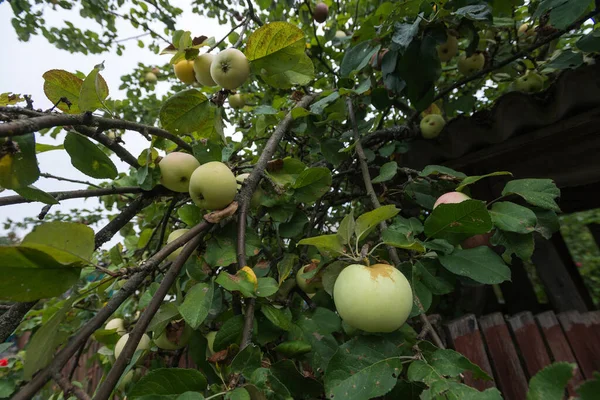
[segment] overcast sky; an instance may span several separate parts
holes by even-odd
[[[125,98],[124,92],[118,90],[121,76],[131,72],[138,62],[161,65],[168,61],[168,55],[160,56],[137,46],[137,40],[127,41],[123,57],[113,53],[106,53],[95,55],[72,54],[64,50],[60,50],[49,44],[43,36],[32,36],[29,42],[20,42],[11,25],[12,11],[9,4],[5,2],[0,5],[0,35],[3,39],[3,60],[0,64],[0,93],[9,92],[32,95],[35,108],[49,109],[52,105],[43,92],[43,73],[51,69],[91,71],[95,65],[104,61],[105,70],[101,72],[108,84],[111,98],[120,99]],[[46,152],[38,155],[38,160],[41,171],[55,175],[92,182],[100,182],[83,174],[73,167],[67,154],[64,150]],[[218,25],[217,21],[190,12],[184,12],[177,22],[177,28],[191,31],[194,36],[204,33],[208,36],[214,36],[219,39],[229,32],[230,27]],[[83,30],[95,24],[92,20],[82,19],[77,11],[54,11],[49,7],[44,16],[47,26],[64,26],[64,21],[70,21]],[[43,206],[42,202],[5,206],[0,208],[0,223],[4,223],[8,217],[17,222],[26,217],[36,217]],[[50,179],[41,178],[33,185],[45,191],[56,191],[82,189],[82,185]],[[92,198],[86,200],[80,199],[66,200],[52,207],[52,211],[60,210],[65,213],[74,208],[83,208],[92,209],[98,205],[98,201]],[[129,151],[136,157],[149,143],[135,132],[127,132],[123,138]],[[119,38],[127,38],[144,32],[135,29],[126,21],[117,21]],[[65,136],[61,135],[55,140],[48,136],[43,137],[36,135],[38,143],[60,144]],[[119,171],[128,171],[128,166],[113,155],[112,158]],[[184,10],[190,10],[187,0],[170,1]],[[165,94],[167,87],[157,84],[157,94]],[[12,191],[6,190],[0,193],[0,197],[16,194]],[[0,224],[0,235],[7,233]],[[162,32],[161,24],[152,28]],[[28,232],[19,232],[20,237]]]

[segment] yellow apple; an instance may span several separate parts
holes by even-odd
[[[116,359],[118,359],[129,338],[129,334],[127,333],[121,337],[115,346],[114,355]],[[141,350],[144,351],[149,350],[151,341],[149,336],[144,333],[141,338],[141,339],[136,348],[136,352]],[[140,356],[137,362],[139,364],[141,364],[143,360],[143,356]]]
[[[447,33],[447,38],[446,42],[442,44],[437,46],[437,51],[440,61],[446,62],[453,58],[457,54],[458,50],[458,39],[453,35]]]
[[[215,56],[210,53],[204,53],[206,54],[199,55],[194,61],[193,67],[195,75],[196,80],[202,85],[207,86],[216,86],[217,84],[212,78],[210,71],[211,66]]]
[[[353,264],[342,270],[335,282],[333,292],[334,303],[341,318],[350,326],[368,332],[391,332],[400,328],[407,321],[413,306],[413,296],[411,286],[403,274],[391,265],[383,264],[377,264],[368,267],[363,265]]]
[[[214,58],[211,64],[210,71],[212,79],[219,85],[224,88],[230,90],[236,89],[246,81],[250,73],[250,68],[249,63],[244,53],[234,48],[229,48],[218,53]]]
[[[191,61],[185,59],[180,61],[174,65],[174,71],[177,78],[184,83],[188,84],[192,84],[195,82],[195,78],[193,66],[194,63]]]
[[[458,64],[458,71],[462,74],[467,76],[482,70],[485,64],[485,57],[483,53],[473,53],[470,57],[466,57],[463,53],[459,59]]]
[[[119,318],[115,318],[107,322],[106,326],[105,327],[106,330],[116,330],[117,335],[123,336],[126,332],[123,319]]]
[[[421,120],[420,125],[420,130],[423,137],[427,139],[432,139],[437,137],[443,129],[446,123],[443,117],[439,114],[428,114]]]
[[[194,203],[204,210],[217,210],[222,209],[229,205],[234,199],[237,192],[237,182],[234,175],[227,165],[221,162],[213,161],[202,165],[195,170],[190,179],[189,193]]]
[[[161,184],[172,191],[184,193],[189,191],[189,184],[192,173],[201,165],[196,158],[189,154],[181,152],[172,152],[163,157],[158,164],[161,174]]]
[[[240,94],[234,94],[228,96],[229,103],[232,108],[236,109],[240,109],[244,107],[245,106],[245,102],[244,97]]]

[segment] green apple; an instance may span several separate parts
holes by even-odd
[[[161,184],[172,191],[184,193],[189,191],[189,184],[192,173],[201,165],[196,158],[189,154],[181,152],[172,152],[163,157],[158,164],[161,174]]]
[[[313,264],[309,264],[300,268],[296,275],[296,282],[301,290],[308,294],[315,294],[318,290],[323,288],[321,276],[317,275],[307,280],[307,279],[301,276],[304,272],[306,268]]]
[[[245,106],[245,102],[244,97],[240,94],[234,94],[228,96],[229,103],[232,108],[236,109],[240,109],[244,107]]]
[[[157,347],[166,350],[176,350],[185,347],[189,341],[193,331],[190,326],[181,321],[181,322],[170,323],[162,334],[157,339],[153,340]]]
[[[216,86],[217,84],[213,79],[211,75],[210,70],[212,63],[215,57],[212,53],[206,53],[198,56],[194,61],[193,68],[195,75],[196,80],[202,85],[207,86]]]
[[[107,137],[112,140],[115,140],[117,137],[116,133],[113,131],[108,131],[106,134]]]
[[[446,123],[443,117],[439,114],[428,114],[421,120],[420,125],[420,130],[423,137],[427,139],[431,139],[435,138],[440,134],[444,127]]]
[[[152,72],[147,72],[145,76],[145,80],[150,83],[156,83],[157,81],[157,76]]]
[[[202,165],[195,170],[190,179],[189,192],[192,199],[196,205],[205,210],[219,210],[224,208],[230,204],[234,199],[237,191],[237,183],[234,175],[227,165],[221,162],[213,161]]]
[[[115,346],[114,355],[116,359],[118,359],[127,342],[129,338],[129,332],[121,337]],[[141,339],[136,348],[136,352],[140,350],[145,351],[150,349],[150,345],[151,341],[149,336],[144,333],[141,338]],[[143,360],[143,355],[138,360],[137,364],[141,364]]]
[[[236,89],[246,81],[250,73],[250,68],[249,63],[245,55],[241,51],[234,48],[229,48],[218,53],[214,58],[211,64],[210,71],[212,79],[219,85],[224,88],[230,90]]]
[[[123,319],[119,318],[115,318],[107,322],[106,326],[105,327],[106,330],[116,330],[117,335],[123,336],[126,332]]]
[[[167,244],[177,239],[190,230],[188,229],[178,229],[171,232],[167,239]],[[170,254],[169,255],[166,259],[169,261],[175,261],[183,249],[183,245],[176,250]]]
[[[391,332],[400,328],[407,321],[413,306],[413,296],[411,286],[403,274],[391,265],[383,264],[376,264],[368,267],[363,265],[353,264],[342,270],[335,282],[333,292],[334,303],[341,318],[350,326],[368,332]]]
[[[469,196],[461,192],[450,192],[442,195],[438,198],[434,204],[433,209],[435,209],[438,205],[443,204],[453,204],[462,202],[466,200],[469,200],[471,198]]]
[[[344,31],[338,30],[335,33],[335,37],[338,38],[344,38],[348,36]]]
[[[535,72],[528,71],[524,76],[518,78],[515,82],[515,87],[517,90],[529,93],[536,92],[542,90],[544,82],[542,76]]]
[[[177,78],[184,83],[189,84],[196,82],[194,73],[193,64],[195,64],[191,61],[185,59],[180,61],[174,65],[174,71]]]
[[[467,76],[482,70],[485,64],[485,57],[483,53],[473,53],[470,57],[466,57],[464,54],[460,56],[458,63],[458,71],[463,75]]]
[[[213,348],[215,337],[216,339],[217,331],[211,331],[204,336],[207,340],[207,353],[209,356],[214,354],[214,346]]]
[[[263,190],[259,185],[254,192],[250,203],[251,208],[256,208],[260,206],[261,204],[261,199],[264,194]],[[241,190],[242,186],[242,184],[245,180],[250,174],[249,173],[246,173],[236,176],[237,186],[237,191]]]
[[[136,382],[140,379],[141,375],[141,371],[135,368],[133,368],[122,378],[117,388],[118,389],[122,391],[127,389],[129,385]]]
[[[458,39],[453,35],[447,33],[447,38],[446,42],[436,47],[438,56],[441,62],[446,62],[450,60],[457,54],[458,50]]]
[[[313,12],[313,20],[319,23],[322,23],[326,21],[328,17],[328,6],[324,3],[319,3],[314,7]]]

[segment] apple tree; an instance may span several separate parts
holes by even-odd
[[[22,41],[40,33],[58,48],[86,54],[125,53],[126,45],[117,39],[117,23],[127,22],[144,32],[140,40],[150,51],[164,56],[164,65],[139,64],[121,78],[126,98],[115,98],[102,75],[103,63],[84,73],[56,69],[45,59],[44,93],[54,106],[46,110],[35,108],[36,98],[16,92],[0,94],[0,185],[4,190],[0,206],[30,202],[45,203],[39,217],[4,225],[29,230],[23,238],[13,236],[0,247],[0,298],[5,308],[0,318],[0,338],[33,332],[26,348],[0,367],[0,396],[22,399],[39,398],[230,399],[502,398],[497,388],[480,392],[461,383],[465,371],[485,380],[492,378],[462,355],[447,348],[428,318],[438,301],[464,284],[498,284],[510,279],[510,262],[517,257],[529,261],[534,248],[534,234],[549,238],[558,227],[558,188],[548,179],[510,179],[498,199],[473,199],[470,188],[482,180],[508,171],[473,177],[437,164],[415,171],[401,162],[415,140],[437,140],[447,120],[485,108],[506,91],[538,92],[548,87],[562,70],[593,62],[600,43],[594,20],[599,11],[592,0],[490,1],[280,1],[189,1],[186,11],[161,0],[83,2],[18,0],[0,6],[13,11],[12,25]],[[75,167],[98,183],[81,182],[81,190],[45,193],[34,185],[39,178],[65,179],[49,165],[38,166],[37,154],[46,151],[61,152]],[[530,398],[560,398],[575,365],[558,362],[531,379]],[[71,360],[77,361],[93,341],[102,346],[91,360],[103,370],[101,382],[92,394],[63,367]],[[183,12],[192,12],[231,28],[227,36],[215,38],[199,24],[195,32],[179,30],[176,21]],[[42,18],[49,8],[77,11],[90,24],[48,28]],[[97,196],[101,209],[52,213],[52,205]],[[142,154],[131,154],[124,136],[138,135],[148,142]],[[57,138],[55,147],[36,143],[40,136]],[[110,158],[119,157],[129,168],[119,170]],[[193,367],[177,367],[185,356],[193,360]],[[156,94],[158,84],[169,86],[167,95]]]

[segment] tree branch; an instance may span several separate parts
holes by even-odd
[[[28,115],[32,117],[28,119],[21,119],[12,122],[0,124],[0,137],[18,136],[38,131],[42,129],[50,128],[60,126],[77,126],[100,127],[103,129],[122,129],[146,133],[170,140],[179,146],[191,152],[192,148],[191,145],[167,131],[156,127],[119,119],[115,119],[95,116],[90,113],[74,114],[51,113],[53,114],[39,113],[34,117],[28,109],[26,114],[23,108],[17,107],[0,107],[0,112],[14,113]]]
[[[0,343],[5,342],[18,326],[21,322],[23,318],[27,313],[38,301],[34,301],[32,302],[16,303],[11,305],[10,309],[0,316]]]
[[[139,342],[160,306],[164,298],[177,278],[182,267],[186,261],[196,249],[202,240],[203,234],[211,224],[205,221],[198,225],[204,227],[195,237],[188,242],[171,266],[169,270],[165,275],[160,285],[149,304],[135,325],[134,329],[130,332],[129,337],[121,353],[111,368],[104,382],[97,390],[93,400],[108,400],[120,377],[131,360]]]
[[[244,268],[247,262],[245,248],[245,240],[247,221],[247,216],[251,198],[259,183],[262,177],[268,162],[270,161],[277,148],[277,146],[293,121],[291,110],[279,124],[265,145],[257,162],[249,176],[245,179],[240,192],[237,197],[239,206],[238,227],[237,252],[238,269]],[[250,342],[252,334],[254,311],[254,299],[250,298],[247,303],[245,315],[245,322],[240,349],[244,349]],[[296,107],[306,107],[317,97],[317,93],[305,96],[297,103]]]
[[[253,4],[252,5],[252,0],[246,0],[246,1],[248,5],[248,13],[251,19],[260,26],[264,25],[264,22],[256,15]]]
[[[45,173],[40,173],[40,176],[43,177],[56,180],[69,182],[74,183],[82,184],[93,187],[99,189],[103,188],[102,187],[93,183],[74,179],[57,176],[51,174]]]
[[[112,296],[104,308],[103,308],[83,326],[65,347],[55,355],[50,364],[45,368],[38,372],[30,382],[21,388],[19,392],[15,394],[12,400],[29,400],[42,388],[55,372],[61,371],[63,367],[68,361],[96,330],[100,328],[104,323],[118,308],[129,296],[135,292],[145,279],[167,256],[180,247],[194,238],[200,233],[208,229],[212,225],[207,222],[202,222],[194,227],[180,237],[166,245],[156,254],[147,260],[139,267],[139,271],[129,278],[120,290]]]
[[[374,209],[381,207],[381,205],[375,192],[373,187],[368,168],[367,159],[362,146],[354,112],[352,100],[349,96],[347,99],[347,104],[350,122],[352,123],[354,137],[356,144],[355,148],[360,165],[364,183],[368,194]],[[420,318],[424,325],[429,331],[435,344],[440,348],[446,348],[435,330],[424,312],[420,314]],[[388,252],[391,259],[395,266],[398,266],[401,262],[396,249],[392,246],[387,246]],[[387,229],[387,223],[383,221],[379,224],[381,232]],[[418,297],[414,298],[421,310],[423,310],[423,308]]]
[[[121,194],[134,194],[143,192],[142,188],[136,187],[111,187],[113,188],[92,189],[57,192],[47,192],[58,201],[77,198],[82,198],[97,197],[106,195]],[[34,202],[37,200],[32,200],[16,195],[10,196],[0,197],[0,206],[10,205]]]
[[[64,398],[69,398],[72,393],[77,399],[82,400],[92,400],[83,389],[73,385],[68,379],[58,372],[53,375],[53,379],[56,381],[63,391],[64,395]]]

